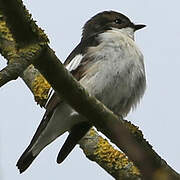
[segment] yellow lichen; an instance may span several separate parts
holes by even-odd
[[[7,26],[5,20],[4,22],[4,18],[1,12],[0,13],[0,39],[1,39],[0,43],[0,47],[2,52],[1,53],[5,58],[9,60],[14,59],[14,56],[15,58],[17,52],[15,46],[15,42],[9,29]]]
[[[108,142],[108,141],[100,137],[99,138],[98,146],[95,152],[95,155],[98,155],[100,160],[104,162],[108,163],[108,164],[110,167],[115,166],[117,168],[122,168],[123,164],[122,161],[125,156],[125,155],[112,147]],[[121,159],[121,161],[118,160]]]
[[[11,33],[10,32],[10,31],[6,25],[6,22],[2,20],[0,20],[0,37],[9,41],[13,41],[13,38]]]
[[[45,100],[46,102],[46,100],[48,96],[48,92],[51,86],[50,85],[44,77],[40,74],[37,76],[36,77],[32,83],[32,89],[35,99],[35,100],[38,104],[42,104]]]
[[[103,137],[99,137],[98,141],[98,145],[96,150],[94,154],[95,155],[96,155],[101,163],[106,164],[110,168],[112,172],[116,170],[124,169],[128,167],[127,171],[132,174],[135,175],[140,175],[139,170],[134,166],[132,162],[129,161],[125,154],[113,148],[112,145],[109,144],[107,140],[102,138]]]
[[[41,44],[43,43],[37,43],[35,44],[31,44],[27,46],[25,46],[25,47],[18,50],[18,53],[22,56],[20,57],[25,57],[27,60],[27,58],[31,58],[35,55],[38,56],[42,49],[40,45]]]
[[[94,129],[92,127],[89,132],[89,135],[93,137],[96,133]]]
[[[124,121],[124,125],[129,129],[132,134],[136,135],[136,133],[139,137],[143,137],[143,134],[142,133],[137,126],[133,125],[132,123],[128,121]]]
[[[132,165],[131,169],[133,174],[136,175],[140,175],[140,171],[139,170],[136,166]]]

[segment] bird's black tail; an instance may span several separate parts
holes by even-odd
[[[88,131],[91,127],[91,125],[90,124],[86,122],[83,122],[78,124],[74,126],[72,127],[74,128],[72,128],[70,133],[62,147],[58,155],[57,159],[57,163],[62,163],[69,154],[73,149],[78,142]]]
[[[16,165],[18,168],[20,172],[21,173],[22,173],[30,166],[33,161],[37,156],[33,156],[32,152],[31,150],[30,152],[28,147],[26,150],[21,156]]]

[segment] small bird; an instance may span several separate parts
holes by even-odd
[[[134,32],[145,27],[145,25],[132,23],[129,18],[122,14],[114,11],[106,11],[99,13],[86,22],[83,28],[82,37],[80,42],[67,58],[64,64],[65,66],[87,91],[94,96],[118,116],[125,117],[131,109],[135,108],[144,93],[146,86],[146,81],[143,56],[136,44],[134,40]],[[26,170],[37,156],[44,148],[58,137],[68,130],[69,134],[57,157],[57,162],[60,163],[65,159],[78,142],[88,131],[92,126],[85,117],[78,113],[52,90],[51,90],[45,107],[46,111],[38,128],[30,144],[17,162],[17,166],[21,174]]]

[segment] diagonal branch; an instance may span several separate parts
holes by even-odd
[[[107,140],[103,138],[93,129],[92,129],[79,141],[80,146],[85,154],[87,158],[97,163],[110,174],[117,180],[122,180],[120,179],[127,180],[141,180],[141,176],[139,171],[127,157],[125,154],[117,150],[111,145],[109,144]]]

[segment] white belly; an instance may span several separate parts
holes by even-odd
[[[140,98],[144,93],[146,80],[143,61],[143,57],[141,53],[135,44],[133,40],[122,34],[119,35],[119,33],[114,35],[114,40],[111,35],[111,41],[107,37],[112,33],[111,31],[100,36],[102,43],[98,46],[89,48],[89,52],[88,56],[96,60],[96,63],[88,70],[88,74],[81,79],[80,82],[89,92],[97,98],[115,113],[123,116],[127,114],[130,110],[130,109],[136,105]]]

